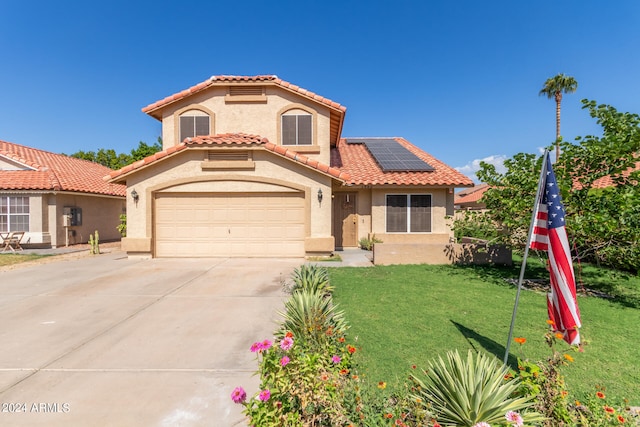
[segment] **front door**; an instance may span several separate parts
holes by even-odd
[[[342,248],[347,247],[357,247],[357,226],[356,203],[356,193],[334,193],[333,205],[334,217],[334,234],[336,247]]]

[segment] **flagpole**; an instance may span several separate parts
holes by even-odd
[[[545,174],[547,166],[548,150],[545,148],[543,155],[543,160],[539,178],[532,216],[524,253],[517,287],[517,291],[513,311],[503,363],[507,364],[511,341],[513,336],[513,332],[522,284],[530,245],[531,238],[535,223],[540,199],[542,183],[544,182]]]

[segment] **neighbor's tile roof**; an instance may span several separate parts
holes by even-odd
[[[592,188],[596,189],[600,189],[614,186],[615,184],[611,176],[610,175],[598,179],[593,182]],[[633,172],[640,170],[640,162],[636,162],[635,166],[628,169],[622,172],[621,176],[627,177]]]
[[[103,176],[112,170],[108,168],[92,162],[29,147],[0,140],[0,156],[24,166],[24,170],[0,170],[0,190],[64,191],[119,196],[125,196],[126,186],[104,182]]]
[[[454,200],[454,204],[477,203],[481,199],[484,194],[489,188],[489,184],[481,184],[472,188],[464,190],[457,193]]]
[[[267,139],[257,135],[252,135],[240,133],[230,133],[210,136],[200,136],[186,139],[181,143],[147,157],[141,160],[116,171],[112,171],[104,178],[113,182],[123,182],[126,175],[155,163],[166,157],[171,156],[188,148],[198,146],[204,147],[211,146],[234,145],[252,145],[259,146],[278,155],[287,158],[328,175],[336,179],[343,181],[347,181],[350,177],[345,172],[338,169],[312,159],[293,150],[271,143]]]
[[[149,115],[155,110],[169,104],[216,85],[227,85],[230,83],[252,83],[256,82],[263,83],[270,83],[274,84],[318,102],[338,110],[345,112],[346,108],[338,103],[283,80],[274,75],[241,76],[225,75],[213,76],[206,80],[189,88],[146,106],[141,110]]]
[[[471,179],[435,158],[412,144],[403,138],[395,137],[396,141],[418,157],[432,166],[436,170],[418,172],[402,171],[384,172],[372,156],[364,144],[347,144],[343,137],[331,152],[331,166],[336,168],[348,174],[350,178],[346,183],[353,185],[397,185],[420,186],[453,186],[464,187],[474,185]]]

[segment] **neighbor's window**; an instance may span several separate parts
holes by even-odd
[[[204,112],[197,110],[190,110],[180,115],[180,142],[184,141],[185,138],[198,136],[209,135],[210,133],[210,117]]]
[[[0,196],[0,232],[23,231],[29,231],[29,196]]]
[[[312,145],[312,115],[301,110],[293,110],[281,116],[282,124],[282,145]]]
[[[390,233],[396,232],[398,233],[431,232],[431,195],[417,194],[402,194],[398,195],[386,195],[386,231]]]

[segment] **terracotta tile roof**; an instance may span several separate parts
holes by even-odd
[[[268,83],[276,85],[338,110],[345,112],[346,108],[338,103],[299,87],[281,79],[274,75],[241,76],[225,75],[213,76],[206,80],[189,88],[146,106],[141,110],[146,113],[153,115],[152,112],[166,105],[216,85],[227,85],[230,83]]]
[[[0,156],[24,166],[24,170],[0,170],[0,190],[64,191],[107,195],[114,196],[125,196],[126,186],[104,182],[103,175],[110,173],[111,169],[92,162],[29,147],[0,140]]]
[[[457,193],[454,200],[454,204],[458,204],[477,203],[481,199],[484,194],[489,188],[489,184],[481,184],[470,189],[464,190]]]
[[[291,149],[276,145],[261,136],[238,133],[230,133],[210,136],[200,136],[186,139],[180,144],[154,154],[116,171],[112,171],[104,179],[113,182],[124,182],[124,177],[132,172],[150,165],[166,157],[173,155],[189,148],[189,147],[202,146],[237,145],[250,145],[259,146],[278,155],[287,158],[328,175],[336,179],[343,181],[347,181],[350,177],[345,172],[314,160]]]
[[[600,178],[593,182],[592,188],[596,189],[600,189],[614,186],[615,184],[611,176],[606,176],[601,178]],[[624,171],[620,174],[625,177],[628,177],[632,172],[640,170],[640,162],[636,162],[635,166]]]
[[[350,178],[347,183],[353,185],[397,185],[420,186],[450,186],[465,187],[474,185],[472,180],[466,176],[445,164],[412,144],[403,138],[395,137],[396,141],[435,169],[434,171],[411,172],[384,172],[372,156],[364,144],[347,144],[343,137],[331,152],[331,165],[336,168],[348,174]]]

